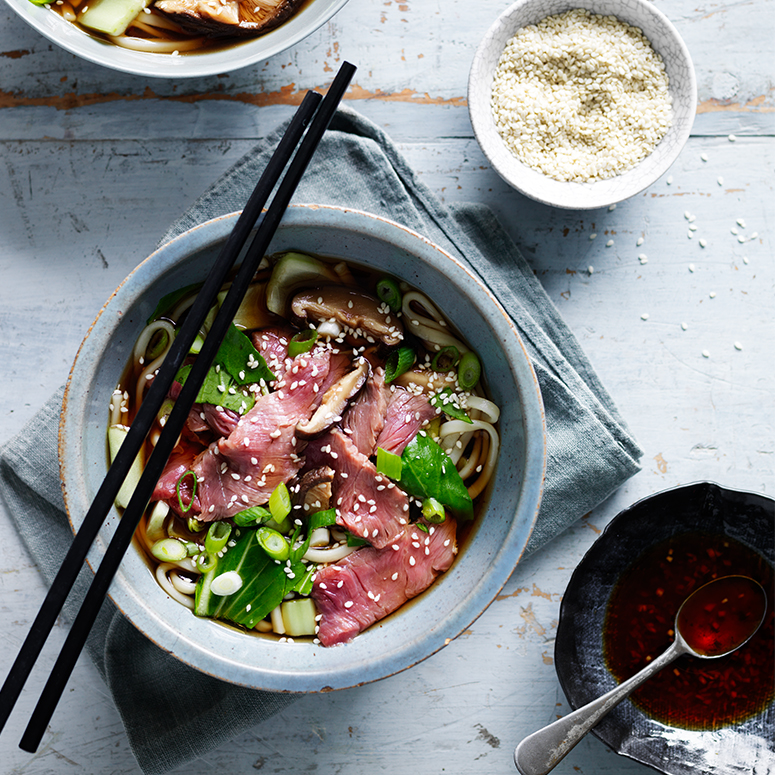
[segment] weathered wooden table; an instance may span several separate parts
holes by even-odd
[[[559,603],[570,574],[602,529],[619,510],[653,491],[706,478],[727,486],[772,494],[775,468],[775,257],[773,247],[775,141],[772,42],[775,38],[775,2],[657,3],[683,34],[696,66],[700,102],[692,138],[667,177],[613,211],[569,212],[541,206],[512,191],[488,166],[473,137],[466,109],[467,72],[477,43],[507,2],[503,0],[353,0],[332,21],[294,48],[263,63],[231,74],[185,82],[145,80],[84,62],[50,44],[7,9],[0,10],[0,333],[0,443],[15,434],[64,380],[82,336],[112,289],[150,252],[165,229],[215,178],[289,114],[305,89],[326,86],[343,58],[359,65],[348,102],[391,134],[425,183],[445,201],[478,201],[490,205],[510,231],[583,346],[644,449],[643,470],[610,499],[516,569],[502,593],[475,625],[440,653],[408,672],[360,689],[303,698],[279,716],[178,772],[371,773],[512,773],[512,748],[523,736],[568,710],[552,662]],[[0,770],[6,773],[138,773],[117,713],[93,665],[82,657],[37,756],[15,747],[64,633],[59,626],[0,742]],[[24,638],[43,595],[43,582],[1,509],[0,627],[3,674]],[[555,770],[560,773],[639,775],[653,770],[614,754],[591,735]],[[689,238],[687,213],[695,216],[695,238]]]

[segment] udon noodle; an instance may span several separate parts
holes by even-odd
[[[160,586],[170,597],[200,615],[223,619],[244,628],[285,638],[308,636],[327,645],[346,641],[430,585],[454,561],[457,525],[472,519],[495,472],[499,449],[499,408],[485,396],[479,359],[426,295],[388,277],[376,277],[357,266],[291,253],[265,259],[234,321],[250,368],[267,368],[260,378],[218,382],[214,398],[201,392],[137,534]],[[167,296],[136,341],[129,366],[110,403],[109,433],[118,434],[118,447],[195,297],[197,287]],[[177,393],[173,390],[148,438],[150,447],[157,441]],[[254,578],[246,568],[265,564],[270,556],[268,575],[247,595]],[[213,379],[225,380],[227,356],[217,356]],[[268,599],[260,589],[280,585]]]

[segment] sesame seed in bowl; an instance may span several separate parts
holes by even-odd
[[[670,21],[646,0],[518,0],[495,21],[478,48],[471,67],[468,91],[469,112],[476,138],[493,168],[511,186],[535,200],[560,208],[587,209],[609,207],[642,191],[659,178],[676,159],[689,136],[696,108],[696,82],[688,50]]]

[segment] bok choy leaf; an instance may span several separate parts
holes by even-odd
[[[301,562],[291,562],[290,568],[286,571],[286,563],[280,563],[271,558],[258,543],[256,530],[239,529],[234,545],[228,548],[212,570],[200,577],[196,591],[194,613],[200,616],[222,619],[251,628],[270,613],[296,585],[301,583],[307,570]],[[237,573],[242,581],[241,586],[233,594],[219,595],[212,588],[217,578],[227,573]]]
[[[410,495],[423,500],[433,498],[447,508],[456,518],[466,520],[473,518],[473,503],[465,485],[453,463],[441,447],[425,431],[420,431],[416,437],[407,445],[402,454],[402,468],[400,482],[401,487]]]

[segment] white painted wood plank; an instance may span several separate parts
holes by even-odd
[[[478,0],[474,15],[465,1],[404,3],[391,0],[361,0],[347,4],[338,15],[300,44],[266,62],[230,74],[182,81],[147,79],[115,72],[83,61],[49,43],[4,6],[0,11],[0,100],[0,109],[54,106],[58,111],[100,114],[100,106],[139,101],[138,107],[164,97],[189,107],[191,120],[171,125],[183,138],[202,131],[196,108],[203,102],[216,100],[218,104],[208,117],[221,129],[217,110],[232,104],[260,107],[298,101],[300,92],[329,83],[339,63],[345,58],[359,66],[351,91],[353,100],[376,99],[392,106],[406,104],[464,106],[469,66],[479,41],[505,5],[501,0]],[[695,129],[696,134],[772,133],[774,104],[770,51],[775,25],[772,0],[696,5],[684,0],[672,3],[661,0],[655,4],[674,22],[692,54],[698,81],[698,116]],[[38,123],[27,120],[24,112],[17,118],[29,130],[21,137],[40,137]],[[85,128],[76,116],[74,131]],[[209,136],[230,136],[218,131]]]

